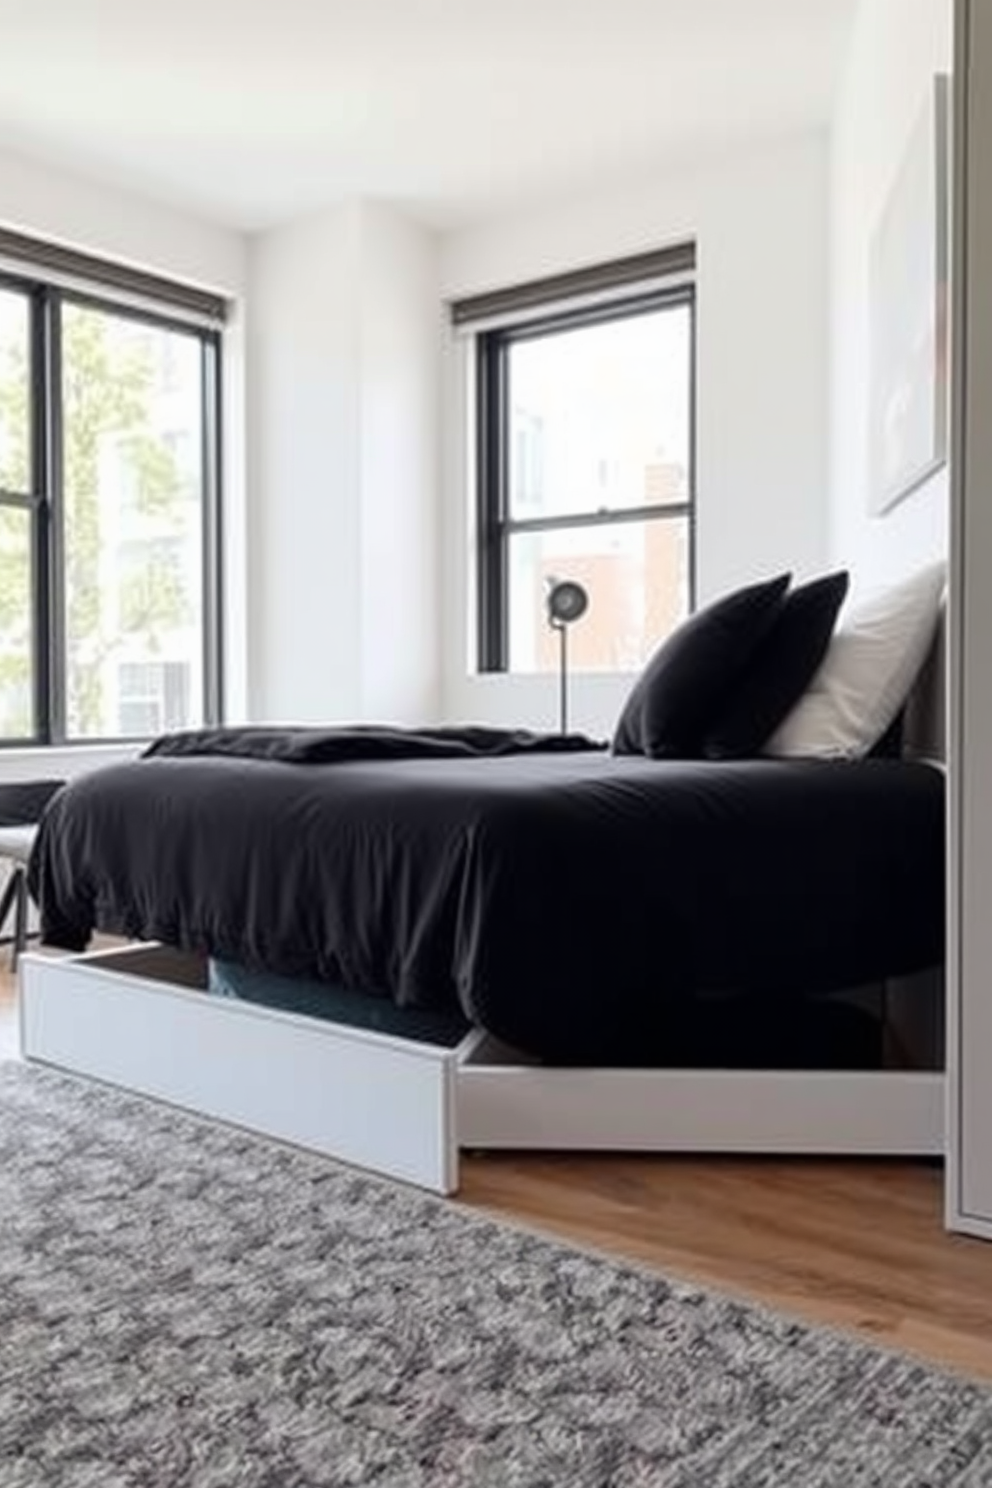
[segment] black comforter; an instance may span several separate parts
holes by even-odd
[[[932,767],[895,761],[683,763],[612,757],[591,747],[487,730],[384,737],[372,731],[240,730],[181,736],[155,745],[147,758],[82,777],[59,794],[45,815],[29,873],[47,941],[80,948],[94,929],[167,942],[273,972],[334,982],[412,1006],[461,1009],[509,1043],[556,1058],[605,1057],[612,1027],[656,1054],[685,999],[748,989],[780,997],[849,986],[934,965],[943,957],[943,777]]]

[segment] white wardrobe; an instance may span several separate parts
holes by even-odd
[[[992,0],[958,0],[956,145],[955,342],[952,484],[950,724],[948,1110],[947,1220],[949,1228],[992,1239]]]

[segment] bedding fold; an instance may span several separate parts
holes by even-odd
[[[248,726],[239,728],[216,728],[178,732],[157,738],[144,752],[143,758],[224,757],[277,761],[300,764],[324,764],[397,759],[443,759],[501,757],[514,755],[585,752],[608,747],[581,734],[552,734],[474,726],[411,729],[376,725],[354,725],[329,728]]]

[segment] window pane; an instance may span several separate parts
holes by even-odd
[[[688,501],[691,427],[691,312],[689,306],[677,306],[509,343],[509,508],[511,518],[519,520]]]
[[[30,409],[29,301],[23,293],[0,289],[0,490],[22,493],[30,492]]]
[[[580,671],[638,670],[656,646],[689,612],[689,524],[685,516],[515,534],[509,541],[510,670],[548,672],[558,667],[558,639],[546,621],[545,598],[548,580],[568,578],[580,582],[590,594],[587,613],[569,628],[569,659],[571,668]]]
[[[26,510],[0,506],[0,738],[30,738],[34,732],[33,684],[31,516]]]
[[[201,722],[203,702],[202,455],[202,353],[199,338],[96,309],[66,304],[62,314],[63,353],[67,648],[67,716],[69,737],[140,737]]]

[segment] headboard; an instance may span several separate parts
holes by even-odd
[[[903,732],[903,756],[912,759],[925,759],[947,762],[947,613],[945,604],[942,608],[938,629],[930,654],[919,675],[907,702]]]

